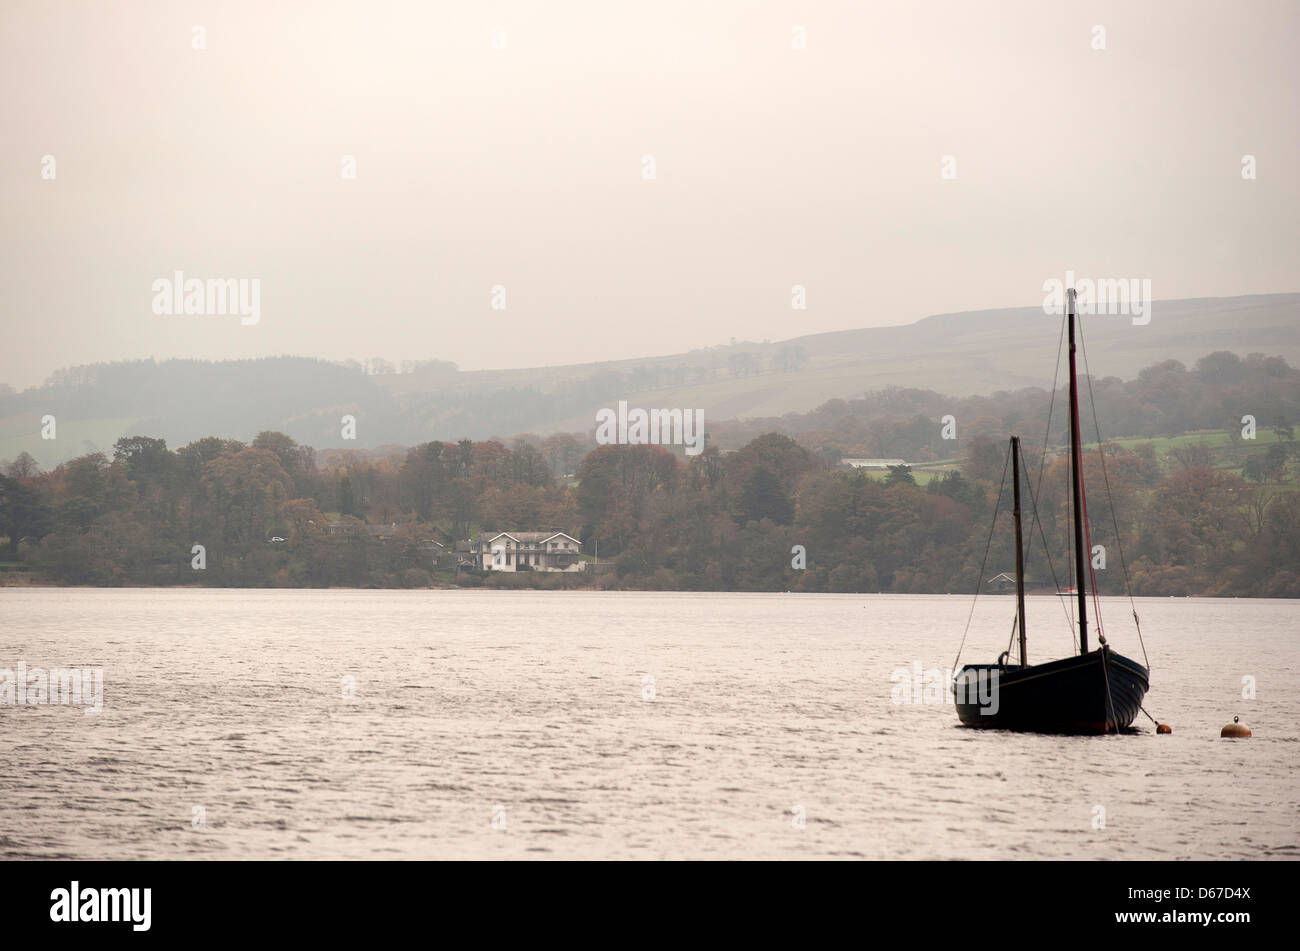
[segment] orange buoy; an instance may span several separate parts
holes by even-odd
[[[1158,722],[1156,732],[1158,734],[1172,734],[1172,728],[1167,724]]]
[[[1252,736],[1252,732],[1247,726],[1240,724],[1238,716],[1234,716],[1233,723],[1225,725],[1221,731],[1221,737],[1238,738],[1243,738]]]

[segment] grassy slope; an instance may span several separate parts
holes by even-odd
[[[1040,308],[1023,308],[931,317],[911,325],[813,335],[789,341],[803,348],[809,362],[795,373],[770,372],[732,380],[721,368],[715,381],[627,394],[630,406],[703,408],[707,419],[752,418],[810,411],[831,398],[850,398],[891,385],[921,388],[962,397],[1030,386],[1050,387],[1060,334],[1060,320],[1043,314]],[[1135,327],[1128,318],[1089,318],[1086,333],[1089,368],[1098,377],[1134,378],[1144,367],[1173,358],[1189,365],[1214,350],[1279,355],[1300,366],[1300,294],[1163,302],[1157,301],[1149,325]],[[590,413],[553,419],[536,431],[583,431],[591,428],[597,406]],[[778,344],[735,347],[765,354],[775,353]],[[678,357],[653,361],[672,367]],[[724,369],[729,348],[717,359]],[[607,366],[629,368],[642,361]]]
[[[755,353],[768,363],[781,344],[740,344],[658,358],[571,366],[456,374],[452,391],[465,393],[526,385],[546,386],[565,379],[580,379],[608,370],[627,372],[638,366],[716,368],[716,376],[707,382],[625,394],[630,404],[646,407],[704,409],[706,421],[736,418],[776,417],[791,412],[806,412],[833,398],[851,398],[890,385],[930,389],[960,397],[1035,385],[1050,386],[1061,320],[1044,315],[1039,306],[932,316],[914,324],[808,335],[788,342],[803,349],[808,362],[794,373],[766,372],[738,378],[728,376],[728,355],[741,351]],[[1300,293],[1155,303],[1150,324],[1135,327],[1128,318],[1090,318],[1085,322],[1091,370],[1098,376],[1131,378],[1148,365],[1172,358],[1188,364],[1215,350],[1277,354],[1300,366]],[[131,435],[139,419],[59,418],[59,457],[66,458],[86,451],[86,441],[105,451],[122,435]],[[0,420],[0,459],[11,459],[25,448],[46,465],[53,446],[39,439],[39,415]],[[598,404],[587,411],[539,421],[528,428],[537,433],[591,430]],[[425,388],[446,389],[410,374],[371,378],[396,394],[409,395]],[[422,440],[419,431],[387,433],[384,441],[412,445]],[[243,420],[246,432],[259,432],[275,414],[261,413],[263,418]]]

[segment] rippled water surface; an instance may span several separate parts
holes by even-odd
[[[1174,599],[1137,602],[1154,681],[1145,707],[1175,731],[1158,737],[1144,717],[1140,735],[1069,739],[973,731],[958,726],[950,702],[895,704],[892,671],[951,667],[971,603],[964,597],[555,592],[123,590],[0,589],[0,667],[103,667],[103,711],[94,717],[73,706],[1,706],[0,855],[10,858],[703,858],[1294,858],[1300,856],[1300,603]],[[980,599],[962,662],[992,661],[1007,645],[1013,608],[1007,597]],[[1031,662],[1068,654],[1071,636],[1057,598],[1038,598],[1029,609]],[[1123,600],[1105,604],[1112,645],[1141,661]],[[1255,731],[1250,741],[1220,740],[1219,729],[1235,713]],[[1258,697],[1242,699],[1242,677],[1254,677]],[[355,699],[344,698],[344,677],[355,677]]]

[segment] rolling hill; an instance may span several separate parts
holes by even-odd
[[[1035,306],[930,316],[913,324],[808,335],[774,343],[737,342],[669,356],[566,366],[460,372],[445,363],[403,374],[368,375],[358,368],[303,357],[278,357],[243,361],[145,360],[78,368],[58,374],[43,386],[0,395],[0,459],[11,459],[24,449],[46,467],[88,451],[107,450],[120,435],[162,436],[173,447],[210,434],[247,440],[263,429],[279,430],[318,448],[365,448],[438,439],[508,437],[517,433],[585,432],[593,428],[595,411],[625,398],[633,406],[705,409],[705,420],[769,417],[808,411],[833,398],[849,398],[889,386],[917,387],[962,397],[1050,384],[1062,323]],[[1300,365],[1300,293],[1154,302],[1150,323],[1138,327],[1125,317],[1097,317],[1084,321],[1089,366],[1098,377],[1134,377],[1141,368],[1170,359],[1189,364],[1215,350],[1276,355]],[[340,438],[340,417],[348,413],[357,418],[356,442]],[[56,416],[58,439],[41,439],[41,420],[47,414]]]

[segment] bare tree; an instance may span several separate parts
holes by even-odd
[[[11,478],[22,480],[40,473],[41,469],[36,460],[27,451],[22,451],[15,460],[6,467],[5,472]]]
[[[1172,448],[1169,455],[1185,469],[1208,467],[1212,465],[1213,455],[1209,447],[1202,443]]]
[[[1261,485],[1247,488],[1237,493],[1238,508],[1251,536],[1258,537],[1263,533],[1269,508],[1281,493],[1280,489]]]

